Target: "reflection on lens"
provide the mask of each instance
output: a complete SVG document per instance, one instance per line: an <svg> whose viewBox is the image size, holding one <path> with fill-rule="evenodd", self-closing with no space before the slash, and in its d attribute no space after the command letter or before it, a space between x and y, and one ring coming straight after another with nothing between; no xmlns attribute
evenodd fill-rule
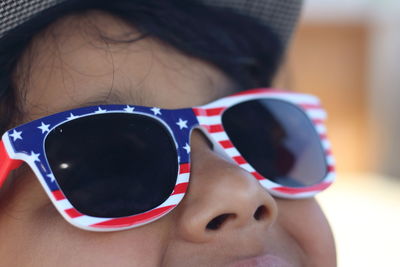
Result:
<svg viewBox="0 0 400 267"><path fill-rule="evenodd" d="M61 169L65 169L69 168L69 164L67 163L62 163L59 165Z"/></svg>
<svg viewBox="0 0 400 267"><path fill-rule="evenodd" d="M147 211L159 205L167 199L174 188L178 169L176 150L174 142L169 132L159 121L144 115L120 113L104 114L84 117L70 121L52 130L47 137L45 143L45 149L49 164L62 191L77 210L83 214L98 217L119 217L137 214Z"/></svg>
<svg viewBox="0 0 400 267"><path fill-rule="evenodd" d="M230 108L223 113L222 121L224 128L232 142L246 160L258 172L267 178L279 184L291 187L301 187L315 185L323 179L326 173L326 165L324 152L320 142L320 139L311 122L301 109L294 105L280 100L266 99L260 100L253 100L241 103Z"/></svg>

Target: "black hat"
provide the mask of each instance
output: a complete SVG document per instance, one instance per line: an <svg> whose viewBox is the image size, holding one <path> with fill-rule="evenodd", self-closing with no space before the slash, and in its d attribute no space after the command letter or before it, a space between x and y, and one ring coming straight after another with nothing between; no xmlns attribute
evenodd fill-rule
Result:
<svg viewBox="0 0 400 267"><path fill-rule="evenodd" d="M300 12L303 0L198 0L208 6L227 8L235 10L239 13L258 19L262 23L269 26L271 30L277 34L282 42L285 44L289 41L298 19ZM71 0L0 0L0 39L4 37L8 32L21 25L27 22L43 11L49 8Z"/></svg>

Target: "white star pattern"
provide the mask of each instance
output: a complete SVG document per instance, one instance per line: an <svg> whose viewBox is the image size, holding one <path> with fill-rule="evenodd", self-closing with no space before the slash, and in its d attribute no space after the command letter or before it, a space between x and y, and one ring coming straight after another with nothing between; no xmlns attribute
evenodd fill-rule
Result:
<svg viewBox="0 0 400 267"><path fill-rule="evenodd" d="M52 174L47 174L47 177L49 177L52 183L53 182L55 181L55 178L53 174L51 173Z"/></svg>
<svg viewBox="0 0 400 267"><path fill-rule="evenodd" d="M161 115L161 113L160 108L155 107L150 110L155 114L153 115Z"/></svg>
<svg viewBox="0 0 400 267"><path fill-rule="evenodd" d="M45 124L42 122L41 121L41 126L37 127L38 128L42 131L42 135L43 134L50 131L49 128L50 124Z"/></svg>
<svg viewBox="0 0 400 267"><path fill-rule="evenodd" d="M41 161L39 159L40 153L37 153L37 154L32 151L31 152L30 158L35 162L36 161Z"/></svg>
<svg viewBox="0 0 400 267"><path fill-rule="evenodd" d="M97 109L94 113L98 114L99 113L106 113L107 110L103 109L100 108L102 107L98 107L98 111Z"/></svg>
<svg viewBox="0 0 400 267"><path fill-rule="evenodd" d="M124 111L132 113L133 112L135 108L128 105L127 105L125 109L124 107Z"/></svg>
<svg viewBox="0 0 400 267"><path fill-rule="evenodd" d="M179 120L176 124L180 127L181 131L183 128L188 128L187 123L189 121L185 120L182 120L180 117Z"/></svg>
<svg viewBox="0 0 400 267"><path fill-rule="evenodd" d="M72 120L78 117L79 116L76 116L72 113L71 112L69 117L67 117L67 120Z"/></svg>
<svg viewBox="0 0 400 267"><path fill-rule="evenodd" d="M186 145L182 148L185 149L188 154L190 153L190 147L188 143L186 143Z"/></svg>
<svg viewBox="0 0 400 267"><path fill-rule="evenodd" d="M12 134L8 134L12 137L13 137L13 141L15 141L19 139L23 140L22 139L22 135L21 137L22 131L16 131L15 128Z"/></svg>

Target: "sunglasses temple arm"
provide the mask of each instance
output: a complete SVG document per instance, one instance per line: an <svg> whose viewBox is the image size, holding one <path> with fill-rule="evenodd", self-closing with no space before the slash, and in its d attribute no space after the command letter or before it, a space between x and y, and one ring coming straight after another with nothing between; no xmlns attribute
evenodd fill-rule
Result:
<svg viewBox="0 0 400 267"><path fill-rule="evenodd" d="M0 189L11 171L17 168L21 165L23 161L10 158L6 149L4 145L3 141L0 141Z"/></svg>

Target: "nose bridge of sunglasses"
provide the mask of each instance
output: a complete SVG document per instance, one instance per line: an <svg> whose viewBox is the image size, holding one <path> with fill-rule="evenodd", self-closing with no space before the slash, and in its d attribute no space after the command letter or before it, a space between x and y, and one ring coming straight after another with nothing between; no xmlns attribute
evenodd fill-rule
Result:
<svg viewBox="0 0 400 267"><path fill-rule="evenodd" d="M210 148L218 154L222 154L227 156L227 158L233 162L233 161L226 151L224 150L223 146L219 143L217 139L216 140L204 125L199 125L195 127L194 127L191 133L190 140L191 138L191 145L193 144L192 141L193 136L195 133L196 132L200 133L205 139L205 140L208 144Z"/></svg>
<svg viewBox="0 0 400 267"><path fill-rule="evenodd" d="M232 148L233 150L233 145L230 140L222 125L222 114L227 107L221 106L215 107L213 106L209 108L204 107L198 108L194 108L193 110L199 123L195 128L201 132L207 139L211 143L213 151L219 154L226 156L225 158L234 163L236 163L229 152Z"/></svg>

